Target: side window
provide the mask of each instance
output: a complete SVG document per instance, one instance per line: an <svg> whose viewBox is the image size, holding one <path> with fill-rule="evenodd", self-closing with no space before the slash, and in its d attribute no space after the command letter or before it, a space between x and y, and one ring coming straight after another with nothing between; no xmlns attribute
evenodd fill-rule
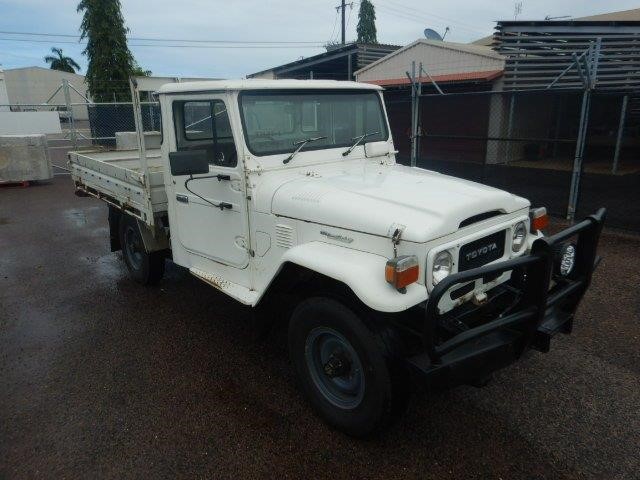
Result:
<svg viewBox="0 0 640 480"><path fill-rule="evenodd" d="M205 150L209 159L209 164L227 167L235 167L237 163L237 152L233 137L228 114L225 103L220 100L208 100L204 101L173 101L173 112L177 146L177 151L194 150Z"/></svg>

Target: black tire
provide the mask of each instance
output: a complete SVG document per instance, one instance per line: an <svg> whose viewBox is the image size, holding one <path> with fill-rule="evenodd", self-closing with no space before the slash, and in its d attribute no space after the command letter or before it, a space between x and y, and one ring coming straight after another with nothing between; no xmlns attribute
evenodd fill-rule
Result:
<svg viewBox="0 0 640 480"><path fill-rule="evenodd" d="M295 309L291 317L288 336L290 357L301 390L319 415L330 425L351 436L366 437L385 429L404 407L406 398L394 385L389 360L385 355L384 343L380 337L365 325L355 312L335 299L321 297L313 297L302 301ZM358 364L363 368L357 373Z"/></svg>
<svg viewBox="0 0 640 480"><path fill-rule="evenodd" d="M141 236L137 222L134 218L128 215L122 215L119 227L119 237L124 261L133 279L137 282L143 285L156 285L162 278L164 273L165 263L165 256L164 252L155 252L147 253Z"/></svg>

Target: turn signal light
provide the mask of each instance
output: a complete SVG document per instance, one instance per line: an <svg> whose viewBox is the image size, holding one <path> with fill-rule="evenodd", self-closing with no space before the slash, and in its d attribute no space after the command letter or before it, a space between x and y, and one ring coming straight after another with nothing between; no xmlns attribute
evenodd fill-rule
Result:
<svg viewBox="0 0 640 480"><path fill-rule="evenodd" d="M419 268L417 256L400 256L387 261L385 269L385 280L399 290L403 289L408 285L417 281L419 276Z"/></svg>
<svg viewBox="0 0 640 480"><path fill-rule="evenodd" d="M531 209L531 231L536 231L545 229L549 223L549 219L547 213L546 208L542 207L541 208Z"/></svg>

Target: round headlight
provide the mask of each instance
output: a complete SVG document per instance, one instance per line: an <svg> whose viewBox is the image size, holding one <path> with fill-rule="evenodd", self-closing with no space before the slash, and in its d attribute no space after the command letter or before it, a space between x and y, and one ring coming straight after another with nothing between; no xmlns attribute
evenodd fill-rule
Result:
<svg viewBox="0 0 640 480"><path fill-rule="evenodd" d="M514 226L513 230L512 247L512 252L516 253L522 250L522 249L525 244L527 232L526 226L523 222L519 222Z"/></svg>
<svg viewBox="0 0 640 480"><path fill-rule="evenodd" d="M556 269L559 274L563 276L569 275L573 269L575 264L576 254L576 249L575 245L571 244L566 244L560 249L556 264Z"/></svg>
<svg viewBox="0 0 640 480"><path fill-rule="evenodd" d="M437 254L434 259L432 271L433 284L435 285L452 273L453 259L451 254L447 251L442 251Z"/></svg>

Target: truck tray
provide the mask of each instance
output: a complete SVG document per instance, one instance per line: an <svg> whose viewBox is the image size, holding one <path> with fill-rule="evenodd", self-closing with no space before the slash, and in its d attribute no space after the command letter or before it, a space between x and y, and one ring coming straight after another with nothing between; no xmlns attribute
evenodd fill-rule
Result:
<svg viewBox="0 0 640 480"><path fill-rule="evenodd" d="M167 211L167 197L164 184L163 168L160 150L148 150L146 154L148 165L150 192L146 192L145 181L138 150L131 151L85 151L69 153L69 165L72 177L79 192L99 198L123 210L145 222L151 224L154 217Z"/></svg>

